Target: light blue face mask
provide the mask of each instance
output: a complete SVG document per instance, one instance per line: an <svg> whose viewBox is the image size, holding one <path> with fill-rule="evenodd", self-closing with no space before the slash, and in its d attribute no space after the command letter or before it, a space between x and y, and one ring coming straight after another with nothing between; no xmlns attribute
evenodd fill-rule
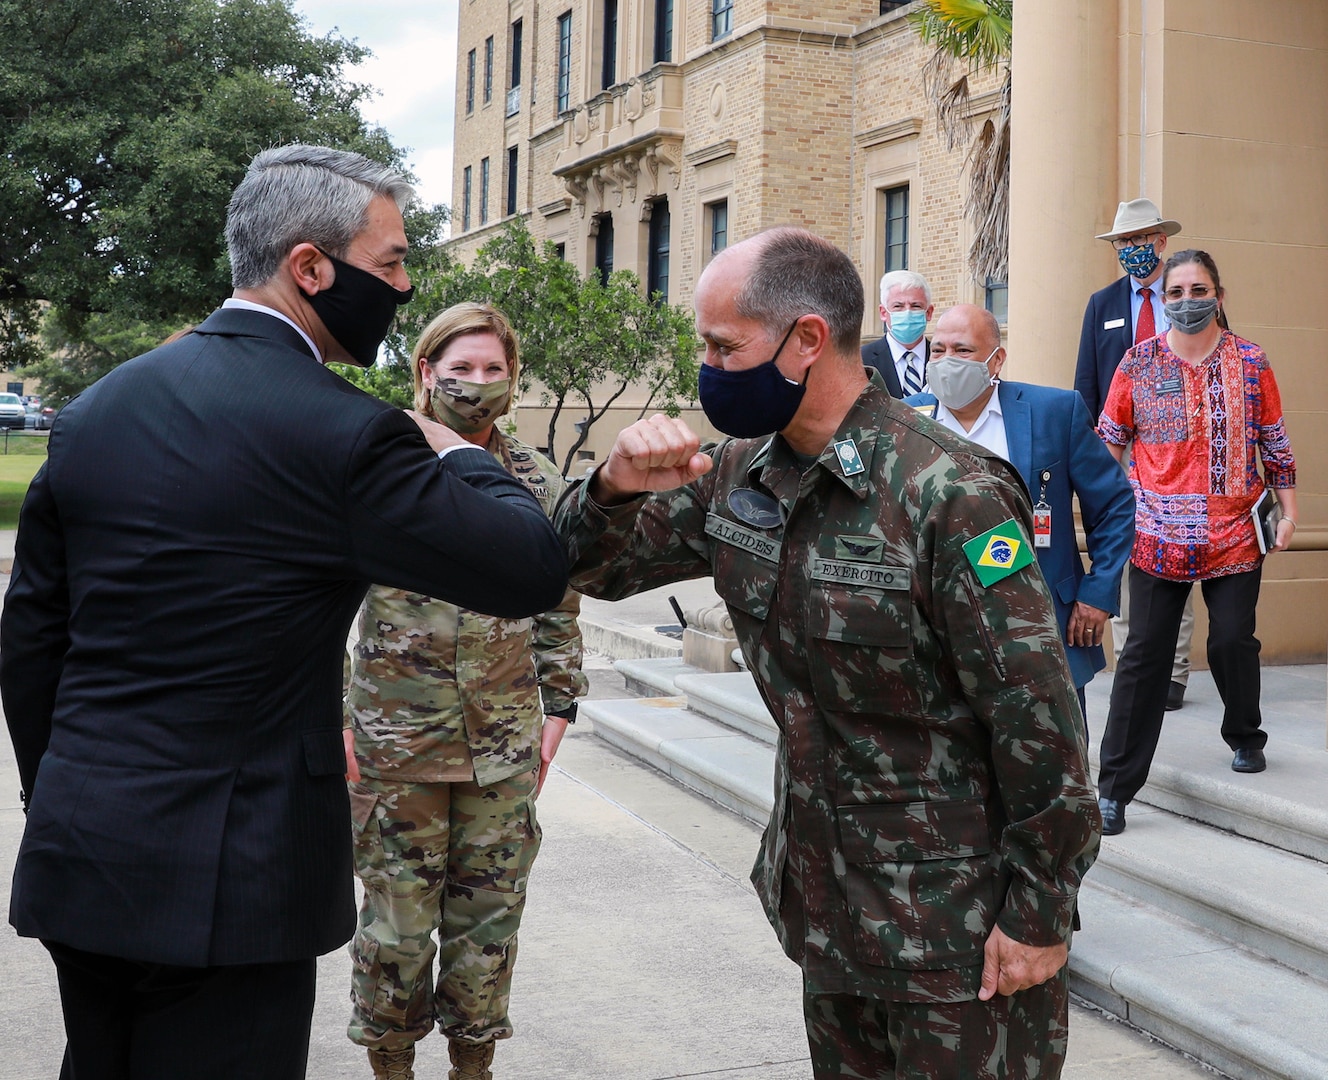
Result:
<svg viewBox="0 0 1328 1080"><path fill-rule="evenodd" d="M891 336L901 345L908 346L918 342L925 332L927 319L925 311L911 310L889 312L890 322L888 330Z"/></svg>

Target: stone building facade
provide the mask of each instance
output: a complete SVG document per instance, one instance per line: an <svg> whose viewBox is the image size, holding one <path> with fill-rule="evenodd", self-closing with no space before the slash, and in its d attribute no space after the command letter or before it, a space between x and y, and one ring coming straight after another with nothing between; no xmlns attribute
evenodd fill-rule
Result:
<svg viewBox="0 0 1328 1080"><path fill-rule="evenodd" d="M966 272L967 239L958 187L965 153L945 150L923 93L921 69L930 53L906 24L906 5L870 0L829 0L817 5L761 0L462 0L458 40L458 95L454 158L453 249L468 257L512 214L524 215L534 236L554 242L583 273L600 266L633 270L651 289L664 285L670 303L688 305L698 276L715 250L781 222L805 225L852 252L867 282L864 340L881 334L875 283L890 264L926 274L941 306L986 295ZM606 452L618 428L636 418L645 396L628 394L593 430L583 455L588 465ZM530 400L518 412L519 432L543 440L546 413ZM974 102L978 110L993 106L996 76ZM687 418L706 429L698 409Z"/></svg>
<svg viewBox="0 0 1328 1080"><path fill-rule="evenodd" d="M898 263L929 277L939 309L964 300L1005 312L1005 283L975 282L966 265L970 234L962 212L963 149L946 150L923 92L921 73L929 53L906 24L908 5L868 0L460 0L458 101L454 153L453 247L470 254L507 218L518 213L584 271L610 262L658 285L663 270L670 302L689 304L695 281L714 250L776 223L803 223L852 254L865 280L864 341L880 334L875 282ZM1070 387L1085 299L1120 273L1109 245L1092 238L1109 228L1118 202L1147 195L1185 227L1172 244L1210 250L1221 268L1233 327L1265 347L1277 373L1299 469L1300 524L1292 550L1265 565L1259 629L1266 659L1323 661L1328 647L1328 384L1320 358L1328 349L1328 36L1328 2L1305 0L1017 0L1015 19L1007 374L1012 378ZM629 397L593 429L586 464L596 461L641 407ZM539 442L548 424L543 410L526 403L519 411L519 432ZM974 84L973 111L978 123L995 104L996 76Z"/></svg>

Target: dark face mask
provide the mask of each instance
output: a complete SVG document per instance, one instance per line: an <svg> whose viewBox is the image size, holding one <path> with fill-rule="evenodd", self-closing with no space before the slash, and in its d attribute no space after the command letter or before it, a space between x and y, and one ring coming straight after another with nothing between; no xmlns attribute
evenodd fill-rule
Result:
<svg viewBox="0 0 1328 1080"><path fill-rule="evenodd" d="M706 416L720 431L737 438L756 438L780 431L791 422L805 394L806 386L786 379L776 366L776 360L797 324L796 320L769 361L743 371L729 371L703 363L698 378L699 399Z"/></svg>
<svg viewBox="0 0 1328 1080"><path fill-rule="evenodd" d="M374 364L379 347L387 335L398 306L406 304L413 296L414 288L403 291L396 289L379 277L318 250L333 263L336 273L332 286L305 297L332 337L350 356L353 363L366 368Z"/></svg>

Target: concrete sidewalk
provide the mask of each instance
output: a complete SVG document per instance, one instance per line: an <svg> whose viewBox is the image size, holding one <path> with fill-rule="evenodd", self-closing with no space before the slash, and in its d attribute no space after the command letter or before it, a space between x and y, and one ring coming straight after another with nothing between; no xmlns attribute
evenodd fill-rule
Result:
<svg viewBox="0 0 1328 1080"><path fill-rule="evenodd" d="M580 722L569 733L538 808L545 842L532 878L512 1001L516 1037L498 1047L495 1063L498 1080L662 1080L667 1077L713 1077L728 1080L806 1080L810 1075L801 1015L799 971L782 956L747 878L760 830L612 750ZM55 1078L64 1044L54 972L43 948L5 927L0 938L0 1079ZM1173 1080L1210 1075L1199 1066L1094 1011L1075 1008L1067 1080ZM368 1080L364 1053L344 1038L350 959L340 950L321 958L308 1076L321 1080ZM12 865L22 827L12 755L6 740L0 762L0 902L7 902ZM422 1079L446 1076L446 1042L434 1035L420 1044L418 1074ZM604 660L592 660L593 695L614 697L626 692Z"/></svg>

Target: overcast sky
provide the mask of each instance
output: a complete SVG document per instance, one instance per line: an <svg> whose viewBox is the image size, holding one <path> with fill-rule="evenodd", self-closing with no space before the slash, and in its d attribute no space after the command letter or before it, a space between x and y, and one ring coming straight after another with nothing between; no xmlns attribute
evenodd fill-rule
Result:
<svg viewBox="0 0 1328 1080"><path fill-rule="evenodd" d="M455 94L458 0L293 0L292 8L305 18L310 30L319 37L335 30L343 37L356 40L375 54L349 73L350 79L376 88L380 94L362 106L362 113L370 123L386 128L394 145L408 148L408 161L418 180L417 189L424 203L451 203L452 132Z"/></svg>

